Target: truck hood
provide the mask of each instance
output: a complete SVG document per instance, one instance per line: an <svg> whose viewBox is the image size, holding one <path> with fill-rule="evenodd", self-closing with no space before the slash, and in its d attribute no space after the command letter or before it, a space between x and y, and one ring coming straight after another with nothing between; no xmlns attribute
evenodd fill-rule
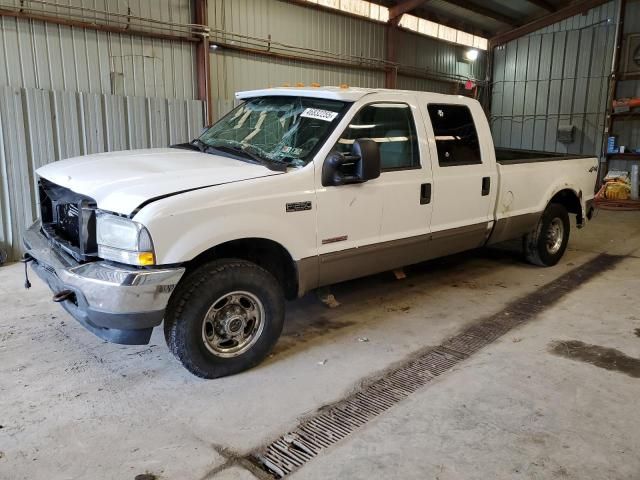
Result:
<svg viewBox="0 0 640 480"><path fill-rule="evenodd" d="M38 175L52 182L94 199L100 209L129 215L143 204L157 198L201 188L281 174L262 166L227 157L183 149L171 148L136 150L96 154L73 158L49 164L38 169Z"/></svg>

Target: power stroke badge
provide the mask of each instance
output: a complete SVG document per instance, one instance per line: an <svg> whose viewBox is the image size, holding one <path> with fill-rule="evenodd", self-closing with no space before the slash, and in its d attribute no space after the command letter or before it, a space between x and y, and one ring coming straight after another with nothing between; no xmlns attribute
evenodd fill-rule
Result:
<svg viewBox="0 0 640 480"><path fill-rule="evenodd" d="M310 201L306 201L304 202L299 202L287 203L286 206L286 212L288 213L304 211L311 210L312 208L312 202Z"/></svg>

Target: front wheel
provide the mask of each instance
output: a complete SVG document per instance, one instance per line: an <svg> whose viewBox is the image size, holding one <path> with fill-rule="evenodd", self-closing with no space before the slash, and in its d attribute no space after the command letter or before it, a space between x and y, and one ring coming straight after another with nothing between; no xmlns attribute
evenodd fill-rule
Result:
<svg viewBox="0 0 640 480"><path fill-rule="evenodd" d="M528 262L537 265L546 267L556 265L562 257L567 247L570 231L570 225L568 213L566 209L563 205L551 203L547 206L535 230L525 236L523 243L525 256Z"/></svg>
<svg viewBox="0 0 640 480"><path fill-rule="evenodd" d="M191 373L203 378L216 378L235 374L255 366L267 356L281 334L284 320L284 295L276 279L267 271L255 264L241 260L219 260L207 264L190 273L179 285L172 297L167 308L164 326L165 338L171 351Z"/></svg>

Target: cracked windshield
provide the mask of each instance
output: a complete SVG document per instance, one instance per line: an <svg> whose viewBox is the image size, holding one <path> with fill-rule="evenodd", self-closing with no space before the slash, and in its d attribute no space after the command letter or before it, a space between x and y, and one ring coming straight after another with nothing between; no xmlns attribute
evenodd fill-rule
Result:
<svg viewBox="0 0 640 480"><path fill-rule="evenodd" d="M232 111L203 134L198 140L208 147L226 150L236 150L256 157L261 160L280 163L294 167L304 166L311 160L316 148L320 146L344 113L348 104L341 101L299 97L274 96L250 99Z"/></svg>

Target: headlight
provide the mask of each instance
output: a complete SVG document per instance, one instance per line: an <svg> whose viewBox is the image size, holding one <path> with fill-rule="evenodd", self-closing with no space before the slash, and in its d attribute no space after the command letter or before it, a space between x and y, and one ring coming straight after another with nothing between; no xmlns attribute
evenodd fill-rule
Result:
<svg viewBox="0 0 640 480"><path fill-rule="evenodd" d="M132 265L146 266L155 264L155 256L151 236L145 227L138 223L126 218L98 211L97 218L97 234L98 254L101 258Z"/></svg>

